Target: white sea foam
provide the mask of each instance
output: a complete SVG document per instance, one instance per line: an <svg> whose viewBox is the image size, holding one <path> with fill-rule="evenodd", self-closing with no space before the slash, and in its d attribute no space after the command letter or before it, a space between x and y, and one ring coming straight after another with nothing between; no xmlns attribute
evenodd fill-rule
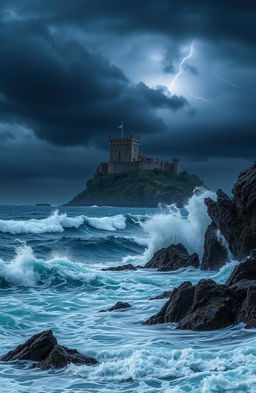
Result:
<svg viewBox="0 0 256 393"><path fill-rule="evenodd" d="M126 226L126 218L124 215L120 214L114 216L104 217L89 217L82 215L74 217L68 217L66 213L60 214L59 214L58 209L47 218L41 219L19 220L0 220L0 232L4 233L17 234L28 233L35 234L39 234L57 232L63 232L67 228L78 228L85 223L94 228L97 229L109 231L114 231L117 229L124 229Z"/></svg>
<svg viewBox="0 0 256 393"><path fill-rule="evenodd" d="M189 252L196 252L201 256L203 251L204 235L206 229L210 222L210 219L207 213L207 208L204 202L204 198L209 197L215 199L215 195L213 192L206 190L197 190L189 200L185 208L187 215L185 218L184 213L174 205L172 205L167 208L161 213L153 216L144 222L139 223L143 229L149 236L149 245L144 255L144 259L147 260L152 256L154 252L164 247L181 242L187 248Z"/></svg>
<svg viewBox="0 0 256 393"><path fill-rule="evenodd" d="M87 224L96 229L111 231L114 231L118 229L125 229L126 225L126 218L123 214L118 214L118 215L106 217L90 217L84 216L84 220Z"/></svg>
<svg viewBox="0 0 256 393"><path fill-rule="evenodd" d="M93 285L94 286L99 284L101 285L104 280L102 276L90 271L83 264L72 261L66 257L58 256L57 255L49 259L44 260L36 257L31 247L30 247L25 244L17 247L15 256L9 263L0 258L0 282L4 281L11 285L29 287L34 287L40 284L48 286L53 283L64 283L72 281L82 284L84 283ZM104 282L115 284L115 281L110 278L106 278Z"/></svg>

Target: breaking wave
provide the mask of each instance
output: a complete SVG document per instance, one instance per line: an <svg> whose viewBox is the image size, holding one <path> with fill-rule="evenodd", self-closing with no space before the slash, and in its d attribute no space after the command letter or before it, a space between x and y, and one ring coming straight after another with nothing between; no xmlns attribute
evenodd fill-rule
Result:
<svg viewBox="0 0 256 393"><path fill-rule="evenodd" d="M149 260L156 251L171 244L181 243L192 253L196 252L201 256L203 251L204 235L206 229L210 222L210 218L207 214L207 208L204 202L204 198L209 197L215 199L215 193L204 189L205 190L197 190L189 200L186 206L182 209L177 208L174 204L166 207L162 213L154 215L144 222L139 223L143 229L149 236L149 245L145 252L144 257L145 260Z"/></svg>
<svg viewBox="0 0 256 393"><path fill-rule="evenodd" d="M85 224L86 225L97 230L112 231L125 229L127 220L134 224L138 224L139 222L137 216L133 216L118 214L113 216L99 217L92 217L81 215L74 217L68 217L66 213L60 214L57 209L56 211L46 218L42 219L16 220L0 220L0 232L12 234L39 234L57 232L62 232L66 229L74 228L76 229Z"/></svg>
<svg viewBox="0 0 256 393"><path fill-rule="evenodd" d="M0 286L4 287L9 285L13 285L19 287L34 287L42 285L45 286L66 284L81 285L86 284L94 286L100 286L105 284L101 281L101 277L96 274L89 271L82 264L73 262L65 257L56 257L46 260L38 259L34 254L32 248L25 244L16 248L16 255L10 262L6 262L0 259ZM115 283L115 282L108 277L108 281Z"/></svg>

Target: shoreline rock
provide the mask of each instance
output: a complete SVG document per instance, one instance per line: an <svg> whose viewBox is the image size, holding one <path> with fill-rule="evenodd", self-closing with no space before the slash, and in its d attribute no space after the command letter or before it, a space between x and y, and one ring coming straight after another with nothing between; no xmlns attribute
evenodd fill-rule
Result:
<svg viewBox="0 0 256 393"><path fill-rule="evenodd" d="M62 368L71 363L91 365L99 363L96 359L81 354L76 349L72 349L59 345L55 336L53 334L51 329L34 335L31 337L23 344L18 345L15 349L10 351L1 357L0 360L5 362L12 361L27 360L36 361L33 365L33 367L37 367L43 370L47 370L51 368Z"/></svg>
<svg viewBox="0 0 256 393"><path fill-rule="evenodd" d="M240 263L234 270L225 284L218 284L212 280L200 280L196 285L192 285L189 281L184 282L178 287L173 290L169 299L163 306L158 313L152 316L142 324L149 325L170 322L177 323L176 328L186 330L213 330L226 327L235 324L243 322L247 328L256 328L256 258L252 257Z"/></svg>

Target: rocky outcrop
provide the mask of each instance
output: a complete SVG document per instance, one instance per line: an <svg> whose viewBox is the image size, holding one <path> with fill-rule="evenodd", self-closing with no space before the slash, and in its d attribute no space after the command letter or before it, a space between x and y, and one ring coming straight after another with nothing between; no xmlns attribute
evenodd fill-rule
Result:
<svg viewBox="0 0 256 393"><path fill-rule="evenodd" d="M223 245L218 237L217 233L218 229L214 223L211 223L208 227L205 234L204 251L201 266L201 270L217 270L225 264L228 260L228 252L227 248Z"/></svg>
<svg viewBox="0 0 256 393"><path fill-rule="evenodd" d="M122 265L111 267L100 269L103 271L116 271L133 270L137 270L137 269L134 265L130 264L125 264L127 265Z"/></svg>
<svg viewBox="0 0 256 393"><path fill-rule="evenodd" d="M144 324L153 324L169 322L175 322L178 329L205 330L209 330L221 328L234 324L244 322L247 328L256 328L256 258L252 255L251 258L239 264L229 278L225 284L218 284L212 280L200 280L196 285L192 285L191 282L185 282L173 290L169 299L164 305L159 312L148 319Z"/></svg>
<svg viewBox="0 0 256 393"><path fill-rule="evenodd" d="M35 335L28 339L25 343L20 345L0 358L1 361L31 360L37 362L32 366L38 367L44 370L52 368L61 368L71 363L92 365L98 363L96 359L80 354L77 350L58 345L57 340L50 329Z"/></svg>
<svg viewBox="0 0 256 393"><path fill-rule="evenodd" d="M214 224L220 231L226 240L231 252L236 259L241 260L250 254L250 251L256 246L256 162L252 167L245 171L241 172L232 191L233 195L231 198L225 194L222 190L217 190L217 201L214 201L210 198L206 198L205 202L208 208L208 213Z"/></svg>
<svg viewBox="0 0 256 393"><path fill-rule="evenodd" d="M100 310L99 312L108 312L116 310L129 308L132 307L130 304L125 302L120 302L120 301L118 302L113 306L107 309Z"/></svg>
<svg viewBox="0 0 256 393"><path fill-rule="evenodd" d="M199 259L196 253L190 255L185 247L180 243L174 245L170 245L169 247L160 249L159 251L155 252L152 258L143 268L154 268L160 271L168 271L177 270L177 269L190 266L199 267Z"/></svg>

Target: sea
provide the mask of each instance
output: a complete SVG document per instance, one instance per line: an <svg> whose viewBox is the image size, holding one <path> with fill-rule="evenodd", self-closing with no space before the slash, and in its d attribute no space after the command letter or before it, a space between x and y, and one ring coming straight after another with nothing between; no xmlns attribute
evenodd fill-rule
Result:
<svg viewBox="0 0 256 393"><path fill-rule="evenodd" d="M195 193L183 209L179 209L174 205L151 208L137 208L46 206L0 206L0 355L4 354L33 335L51 328L59 343L96 358L100 362L94 366L84 366L70 365L65 369L42 371L31 367L31 362L0 363L0 393L135 393L185 393L228 393L256 392L256 329L246 330L242 324L214 331L195 332L175 329L175 324L141 325L144 321L159 310L167 300L148 300L164 291L172 289L187 279L194 283L203 278L211 278L223 284L238 262L230 258L220 271L206 272L193 268L181 269L170 272L141 269L136 271L108 272L100 270L106 267L129 263L140 265L147 262L156 250L173 243L182 242L190 252L196 252L202 257L205 230L210 221L204 203L205 196L215 196L209 190ZM132 308L99 314L100 309L107 309L118 301L129 302Z"/></svg>

